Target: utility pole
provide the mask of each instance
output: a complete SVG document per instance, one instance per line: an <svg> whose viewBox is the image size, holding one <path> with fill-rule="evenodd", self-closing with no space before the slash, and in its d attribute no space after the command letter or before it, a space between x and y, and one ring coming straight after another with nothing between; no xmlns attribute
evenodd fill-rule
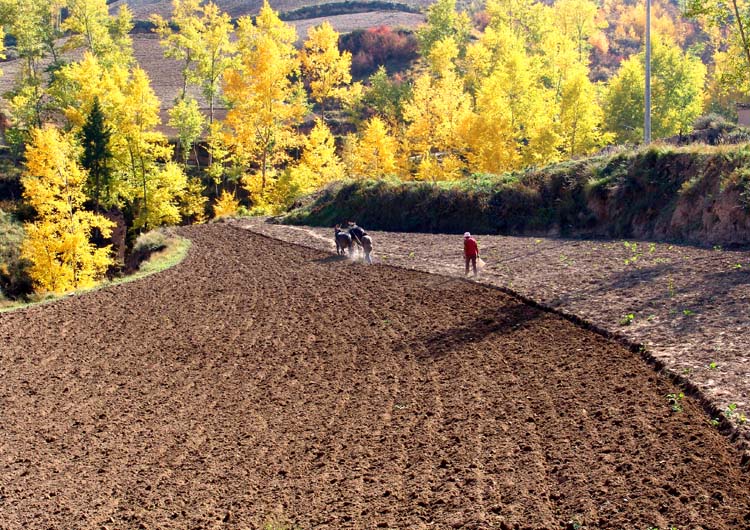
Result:
<svg viewBox="0 0 750 530"><path fill-rule="evenodd" d="M646 16L645 39L645 101L644 124L644 144L649 144L651 141L651 33L651 0L646 0Z"/></svg>

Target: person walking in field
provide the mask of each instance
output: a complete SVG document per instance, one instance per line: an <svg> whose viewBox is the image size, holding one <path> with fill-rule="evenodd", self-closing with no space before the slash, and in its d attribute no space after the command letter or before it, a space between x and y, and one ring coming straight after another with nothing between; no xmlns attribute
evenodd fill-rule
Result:
<svg viewBox="0 0 750 530"><path fill-rule="evenodd" d="M464 247L465 269L465 275L468 276L469 272L469 265L472 265L474 277L477 277L477 260L479 257L479 249L476 240L471 236L470 232L464 232Z"/></svg>

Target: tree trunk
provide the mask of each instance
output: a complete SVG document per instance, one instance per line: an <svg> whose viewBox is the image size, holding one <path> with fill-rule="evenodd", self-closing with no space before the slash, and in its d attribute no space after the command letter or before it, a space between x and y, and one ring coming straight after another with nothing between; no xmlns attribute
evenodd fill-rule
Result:
<svg viewBox="0 0 750 530"><path fill-rule="evenodd" d="M748 64L748 71L750 74L750 48L742 21L737 2L737 0L732 0L732 2L742 42Z"/></svg>

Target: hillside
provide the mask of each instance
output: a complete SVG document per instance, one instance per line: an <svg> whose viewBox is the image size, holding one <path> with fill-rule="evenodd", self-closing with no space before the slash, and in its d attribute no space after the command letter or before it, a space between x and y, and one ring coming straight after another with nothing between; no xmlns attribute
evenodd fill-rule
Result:
<svg viewBox="0 0 750 530"><path fill-rule="evenodd" d="M132 33L132 38L134 55L141 67L148 73L152 87L162 105L161 119L165 125L168 120L168 110L180 92L182 83L179 63L172 59L164 57L162 48L156 35L152 33ZM322 17L294 20L286 23L295 26L300 43L305 39L310 28L320 24L325 20L329 22L337 32L344 34L359 29L383 26L398 28L414 28L424 22L424 15L402 11L389 11L378 9L359 13L351 13ZM0 78L0 95L5 94L13 88L23 66L21 60L9 60L0 63L2 71ZM191 91L193 96L202 101L199 91L193 87ZM163 124L161 130L168 134L175 132ZM223 119L223 109L217 109L217 119ZM69 54L69 59L76 59L78 54ZM148 5L159 6L157 3Z"/></svg>

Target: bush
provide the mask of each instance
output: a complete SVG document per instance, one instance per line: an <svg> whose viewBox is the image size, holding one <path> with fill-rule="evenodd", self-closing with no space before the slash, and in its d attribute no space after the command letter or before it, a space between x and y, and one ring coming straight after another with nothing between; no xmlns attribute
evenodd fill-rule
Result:
<svg viewBox="0 0 750 530"><path fill-rule="evenodd" d="M417 56L417 41L412 31L401 29L394 30L384 26L362 30L357 30L341 37L339 45L340 49L350 51L352 55L352 75L356 77L368 76L376 71L379 65L385 65L390 62L403 63L415 60Z"/></svg>
<svg viewBox="0 0 750 530"><path fill-rule="evenodd" d="M166 248L168 241L168 236L161 230L157 229L152 231L140 234L134 243L132 253L140 253L145 252L150 253L158 251Z"/></svg>
<svg viewBox="0 0 750 530"><path fill-rule="evenodd" d="M13 300L23 298L32 293L33 287L31 279L28 273L29 262L21 258L20 253L21 244L24 238L24 227L10 215L0 209L0 294Z"/></svg>
<svg viewBox="0 0 750 530"><path fill-rule="evenodd" d="M700 116L694 120L693 128L695 131L711 129L726 129L734 127L734 125L728 122L724 116L715 113L711 113L706 115Z"/></svg>

